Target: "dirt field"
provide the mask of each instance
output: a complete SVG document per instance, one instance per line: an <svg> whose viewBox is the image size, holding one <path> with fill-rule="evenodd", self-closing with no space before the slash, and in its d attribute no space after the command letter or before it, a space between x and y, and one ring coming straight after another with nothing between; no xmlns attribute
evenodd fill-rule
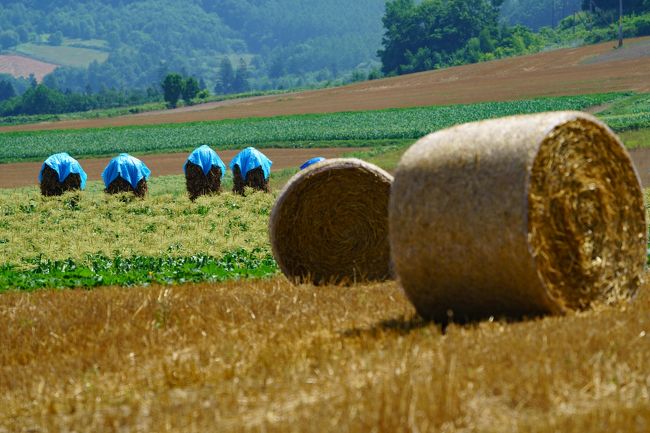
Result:
<svg viewBox="0 0 650 433"><path fill-rule="evenodd" d="M540 96L570 95L625 90L650 91L650 82L647 72L650 68L650 58L645 47L650 46L650 38L628 40L624 51L613 53L613 42L577 48L557 50L533 55L457 67L359 83L343 87L297 93L220 102L186 108L106 119L71 121L4 127L0 131L18 130L65 129L186 122L248 117L381 109L386 108L512 100Z"/></svg>
<svg viewBox="0 0 650 433"><path fill-rule="evenodd" d="M30 74L34 74L35 78L40 82L45 76L55 70L58 66L58 65L47 63L21 56L13 55L0 55L0 73L5 74L9 74L15 77L29 77Z"/></svg>
<svg viewBox="0 0 650 433"><path fill-rule="evenodd" d="M307 160L316 156L322 156L328 158L338 157L347 152L355 150L351 148L319 148L315 149L263 149L264 153L273 161L273 170L277 170L294 167L298 167ZM26 163L0 164L0 188L13 188L25 186L36 185L42 162L29 162ZM172 153L168 154L155 154L139 156L152 171L152 176L179 175L183 173L182 168L187 158L188 153ZM85 159L79 160L90 180L100 180L102 172L111 158L98 158L96 159ZM223 150L218 154L227 165L236 154L238 150Z"/></svg>

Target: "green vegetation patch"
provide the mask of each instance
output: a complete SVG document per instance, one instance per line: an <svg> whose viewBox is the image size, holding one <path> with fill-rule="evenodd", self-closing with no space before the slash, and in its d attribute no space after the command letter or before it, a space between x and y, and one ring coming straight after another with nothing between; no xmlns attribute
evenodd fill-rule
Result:
<svg viewBox="0 0 650 433"><path fill-rule="evenodd" d="M45 158L53 153L66 151L76 157L113 154L118 151L136 153L186 150L204 144L223 149L240 148L247 145L262 147L296 147L295 142L312 142L315 147L321 141L366 140L368 146L372 146L371 141L385 139L415 139L437 130L462 123L511 115L560 110L579 110L614 102L632 93L610 93L604 94L543 98L504 102L492 102L466 105L436 106L356 112L286 116L266 118L253 118L192 123L96 129L23 132L17 132L0 134L0 162Z"/></svg>
<svg viewBox="0 0 650 433"><path fill-rule="evenodd" d="M0 266L0 291L11 289L16 290L31 290L41 288L67 288L118 285L122 286L143 285L154 283L167 284L212 281L221 281L238 278L260 278L272 276L277 273L278 267L269 251L259 248L248 251L241 248L227 253L219 258L206 255L197 255L188 257L160 256L107 257L102 255L93 255L86 257L83 263L78 263L71 259L63 260L52 260L41 257L26 261L27 269L11 265Z"/></svg>
<svg viewBox="0 0 650 433"><path fill-rule="evenodd" d="M94 49L63 45L58 46L30 43L25 43L17 46L14 51L18 53L32 58L50 63L67 66L78 67L87 67L94 61L102 63L108 59L109 53L105 51L101 51Z"/></svg>

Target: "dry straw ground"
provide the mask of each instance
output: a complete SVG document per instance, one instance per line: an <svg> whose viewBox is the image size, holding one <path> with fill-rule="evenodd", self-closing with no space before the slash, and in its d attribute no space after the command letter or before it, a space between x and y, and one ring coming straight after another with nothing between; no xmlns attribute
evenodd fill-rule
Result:
<svg viewBox="0 0 650 433"><path fill-rule="evenodd" d="M0 297L0 431L35 432L82 431L105 432L235 432L471 432L646 432L650 430L650 287L645 287L636 302L610 309L514 323L490 321L464 326L451 325L443 335L438 325L421 322L395 283L350 288L294 286L282 279L210 285L38 292L29 294L9 293Z"/></svg>

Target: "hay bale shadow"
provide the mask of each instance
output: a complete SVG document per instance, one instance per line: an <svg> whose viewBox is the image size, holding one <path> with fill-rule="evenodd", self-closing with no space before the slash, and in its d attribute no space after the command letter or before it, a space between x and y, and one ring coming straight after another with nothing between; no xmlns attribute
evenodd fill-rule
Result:
<svg viewBox="0 0 650 433"><path fill-rule="evenodd" d="M188 161L185 171L186 187L190 200L193 201L199 197L204 195L219 194L221 191L221 184L222 172L220 167L216 166L212 166L206 176L200 166Z"/></svg>
<svg viewBox="0 0 650 433"><path fill-rule="evenodd" d="M261 191L268 193L271 191L270 188L269 179L266 179L262 167L251 170L246 174L246 179L243 178L241 171L238 165L235 165L233 169L233 192L240 195L245 195L245 187L253 188L254 190Z"/></svg>
<svg viewBox="0 0 650 433"><path fill-rule="evenodd" d="M64 180L63 182L60 182L58 173L46 164L42 173L42 179L40 185L40 191L43 196L59 196L68 191L76 191L81 189L81 178L79 174L73 173L69 174Z"/></svg>
<svg viewBox="0 0 650 433"><path fill-rule="evenodd" d="M148 187L146 179L141 179L138 183L136 188L134 189L129 182L118 176L105 190L106 194L132 193L137 197L144 198L148 191Z"/></svg>

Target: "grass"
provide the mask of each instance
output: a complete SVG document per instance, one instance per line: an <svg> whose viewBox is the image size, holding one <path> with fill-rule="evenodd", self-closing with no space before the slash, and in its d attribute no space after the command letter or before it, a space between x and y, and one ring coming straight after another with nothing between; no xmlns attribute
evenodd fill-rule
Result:
<svg viewBox="0 0 650 433"><path fill-rule="evenodd" d="M76 67L87 67L94 61L102 63L107 60L109 53L105 51L101 51L94 49L63 45L59 46L54 46L42 44L28 43L18 45L15 49L16 53L46 62L60 65Z"/></svg>
<svg viewBox="0 0 650 433"><path fill-rule="evenodd" d="M636 302L602 310L512 323L496 320L462 326L452 325L443 332L437 324L422 322L395 283L349 287L291 286L284 278L183 286L3 294L0 298L0 403L0 431L311 432L532 432L536 433L645 432L650 424L650 401L647 365L650 361L650 287L645 286Z"/></svg>
<svg viewBox="0 0 650 433"><path fill-rule="evenodd" d="M239 148L246 145L254 145L258 147L293 147L310 143L315 146L321 143L360 141L371 147L374 140L396 140L415 139L442 128L465 122L516 114L531 113L553 110L579 110L615 101L630 95L629 93L608 94L549 98L463 105L423 107L372 111L223 120L221 121L95 129L21 132L0 133L0 163L20 160L43 159L53 153L65 151L76 157L113 154L117 150L130 153L178 151L206 144L223 149Z"/></svg>

